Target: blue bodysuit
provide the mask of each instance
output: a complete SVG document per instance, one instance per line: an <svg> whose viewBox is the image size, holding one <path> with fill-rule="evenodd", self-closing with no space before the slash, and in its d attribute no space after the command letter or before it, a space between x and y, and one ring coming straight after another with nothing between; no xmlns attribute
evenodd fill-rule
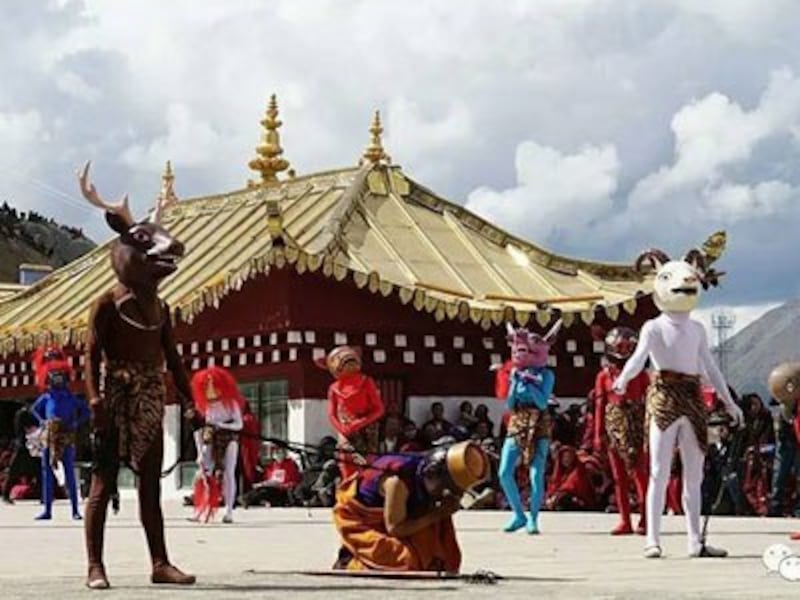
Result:
<svg viewBox="0 0 800 600"><path fill-rule="evenodd" d="M51 388L41 395L34 404L31 411L42 425L57 418L61 421L60 431L67 434L75 433L79 427L89 421L90 413L87 404L78 398L68 388ZM35 519L40 520L49 520L52 516L52 507L54 496L55 478L51 461L51 447L46 447L42 454L42 497L44 504L44 511ZM64 446L62 458L69 495L71 502L73 519L81 519L78 507L78 497L74 466L75 456L75 443L68 443Z"/></svg>
<svg viewBox="0 0 800 600"><path fill-rule="evenodd" d="M502 448L499 469L499 479L505 495L514 513L512 519L504 529L511 532L526 526L529 533L534 534L538 533L538 515L544 494L545 486L544 478L549 447L549 439L545 437L537 437L531 462L529 466L531 487L530 504L530 516L526 518L515 476L516 465L523 450L516 436L510 434L505 440ZM514 369L510 376L507 402L507 407L512 413L526 409L535 409L544 413L547 409L548 401L554 389L555 375L550 369L543 367L527 367L522 369ZM522 432L532 436L534 432Z"/></svg>

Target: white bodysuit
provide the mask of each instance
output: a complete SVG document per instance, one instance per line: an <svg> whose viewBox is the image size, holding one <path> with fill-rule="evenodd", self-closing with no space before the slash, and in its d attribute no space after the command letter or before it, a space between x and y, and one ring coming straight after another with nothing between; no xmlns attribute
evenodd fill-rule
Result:
<svg viewBox="0 0 800 600"><path fill-rule="evenodd" d="M243 426L242 414L238 404L234 403L229 409L222 401L209 403L205 417L206 423L215 427L232 431L240 431ZM226 515L231 516L236 496L236 483L235 476L238 457L238 441L231 441L225 451L223 482L223 494L226 510ZM202 468L207 472L211 472L214 468L214 463L212 447L203 443L202 429L195 431L195 441Z"/></svg>
<svg viewBox="0 0 800 600"><path fill-rule="evenodd" d="M728 412L734 414L738 410L722 375L711 354L704 325L691 319L689 313L663 313L643 326L635 352L627 362L615 384L615 389L622 390L644 367L649 356L654 370L665 370L692 375L701 375L710 381L725 404ZM660 524L664 506L674 448L677 442L683 466L683 506L687 521L688 549L690 554L698 552L701 546L700 531L701 489L705 456L698 443L690 421L683 415L662 432L652 419L649 431L650 465L650 479L647 497L647 546L660 546Z"/></svg>

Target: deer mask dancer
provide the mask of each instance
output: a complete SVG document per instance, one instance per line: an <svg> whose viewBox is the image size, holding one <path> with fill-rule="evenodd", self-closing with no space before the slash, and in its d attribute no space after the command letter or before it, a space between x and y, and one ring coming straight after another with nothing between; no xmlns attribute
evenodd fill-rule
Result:
<svg viewBox="0 0 800 600"><path fill-rule="evenodd" d="M174 343L169 308L157 295L158 282L176 270L176 260L184 254L183 246L160 225L160 210L157 206L150 221L136 222L130 213L126 196L119 204L113 205L103 200L90 180L88 162L79 175L81 193L91 204L105 211L106 222L120 237L111 245L111 262L118 280L116 285L96 300L90 316L86 368L86 391L92 411L97 450L85 520L88 567L87 585L91 588L107 588L108 583L102 559L105 518L109 499L116 491L117 474L121 461L137 472L140 513L152 560L152 583L194 583L194 577L183 573L169 563L165 546L160 496L160 481L163 450L162 426L165 398L164 363L171 372L182 405L186 406L191 397L189 382ZM105 368L101 386L101 361Z"/></svg>

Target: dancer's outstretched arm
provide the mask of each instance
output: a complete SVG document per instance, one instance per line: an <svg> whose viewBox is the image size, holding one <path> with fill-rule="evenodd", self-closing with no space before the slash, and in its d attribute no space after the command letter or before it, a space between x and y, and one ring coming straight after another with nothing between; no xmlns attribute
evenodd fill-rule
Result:
<svg viewBox="0 0 800 600"><path fill-rule="evenodd" d="M735 425L741 424L743 419L742 409L737 406L732 397L729 389L723 375L719 369L712 355L708 344L706 330L700 323L696 324L699 331L701 339L699 348L701 367L704 370L713 386L725 405L726 410L733 420Z"/></svg>

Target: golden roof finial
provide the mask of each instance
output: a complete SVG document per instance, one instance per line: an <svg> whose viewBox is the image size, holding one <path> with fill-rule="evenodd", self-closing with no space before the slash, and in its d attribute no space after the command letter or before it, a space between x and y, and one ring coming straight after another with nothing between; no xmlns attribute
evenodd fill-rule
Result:
<svg viewBox="0 0 800 600"><path fill-rule="evenodd" d="M175 177L172 170L171 161L168 160L161 178L162 182L161 190L159 194L158 201L161 207L164 208L170 207L178 202L178 198L174 190L174 183Z"/></svg>
<svg viewBox="0 0 800 600"><path fill-rule="evenodd" d="M379 163L383 161L389 163L391 159L386 153L383 147L381 136L384 130L381 123L380 116L380 110L375 110L370 128L371 138L370 144L366 147L362 156L361 163L369 162L375 164Z"/></svg>
<svg viewBox="0 0 800 600"><path fill-rule="evenodd" d="M277 130L283 124L278 118L278 109L276 95L272 94L266 111L265 118L260 121L264 131L261 142L256 149L258 156L247 163L251 169L260 173L261 177L261 183L249 181L248 184L252 187L259 185L267 185L277 182L277 173L286 170L289 166L289 162L281 157L283 150L280 144L280 136Z"/></svg>

